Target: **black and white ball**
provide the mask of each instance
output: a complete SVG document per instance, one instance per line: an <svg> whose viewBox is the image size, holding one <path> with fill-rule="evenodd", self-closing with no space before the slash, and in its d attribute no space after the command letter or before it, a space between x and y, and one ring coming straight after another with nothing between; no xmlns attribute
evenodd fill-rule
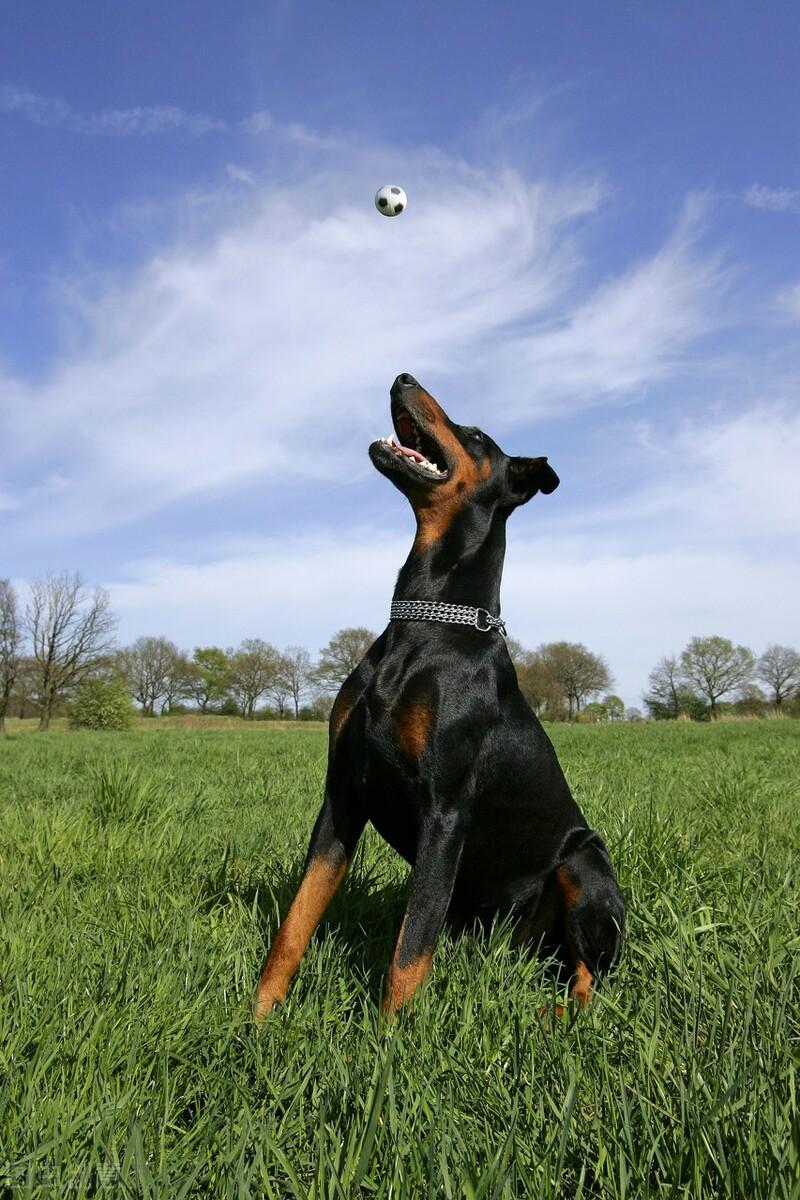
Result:
<svg viewBox="0 0 800 1200"><path fill-rule="evenodd" d="M407 205L407 199L405 191L401 187L394 185L384 185L377 192L375 196L375 205L379 212L385 216L390 217L400 215L405 209Z"/></svg>

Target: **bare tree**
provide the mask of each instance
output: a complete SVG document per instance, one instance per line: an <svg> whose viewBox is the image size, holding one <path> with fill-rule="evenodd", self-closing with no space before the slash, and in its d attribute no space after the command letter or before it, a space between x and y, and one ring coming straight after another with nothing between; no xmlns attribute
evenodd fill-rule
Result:
<svg viewBox="0 0 800 1200"><path fill-rule="evenodd" d="M13 710L19 718L29 714L29 710L37 708L32 698L35 693L34 681L35 677L35 662L30 655L21 655L19 659L19 665L8 711L9 716Z"/></svg>
<svg viewBox="0 0 800 1200"><path fill-rule="evenodd" d="M48 730L56 699L73 688L89 675L107 663L112 648L116 619L110 611L108 593L98 586L90 596L79 573L63 572L32 582L30 600L27 606L24 624L30 638L34 670L34 700L40 712L39 730Z"/></svg>
<svg viewBox="0 0 800 1200"><path fill-rule="evenodd" d="M516 638L509 636L505 640L506 649L513 664L517 670L525 665L531 657L531 652L524 647Z"/></svg>
<svg viewBox="0 0 800 1200"><path fill-rule="evenodd" d="M650 673L648 693L644 698L648 708L654 716L661 718L677 718L683 710L686 690L686 686L679 659L674 654L661 659Z"/></svg>
<svg viewBox="0 0 800 1200"><path fill-rule="evenodd" d="M21 636L17 597L10 580L0 578L0 733L5 732L5 719L9 704L20 670L20 650Z"/></svg>
<svg viewBox="0 0 800 1200"><path fill-rule="evenodd" d="M298 645L293 645L286 648L281 658L281 667L294 707L296 720L298 718L301 700L307 689L312 677L312 667L310 655L307 649Z"/></svg>
<svg viewBox="0 0 800 1200"><path fill-rule="evenodd" d="M237 650L228 652L230 663L230 689L245 718L253 720L257 701L269 690L280 667L280 657L274 646L259 639L245 639Z"/></svg>
<svg viewBox="0 0 800 1200"><path fill-rule="evenodd" d="M171 663L169 671L165 680L163 695L160 711L162 716L166 713L170 713L177 702L183 699L191 698L195 681L196 671L195 666L184 651L179 651Z"/></svg>
<svg viewBox="0 0 800 1200"><path fill-rule="evenodd" d="M577 714L586 699L612 684L612 676L604 659L590 651L582 644L563 641L541 645L537 652L538 660L562 690L568 701L570 719Z"/></svg>
<svg viewBox="0 0 800 1200"><path fill-rule="evenodd" d="M676 655L664 656L652 670L649 677L649 690L648 695L659 703L674 717L678 716L681 706L680 694L683 683L680 664Z"/></svg>
<svg viewBox="0 0 800 1200"><path fill-rule="evenodd" d="M282 655L278 655L275 669L266 690L271 702L275 709L279 718L284 718L288 703L292 695L288 666Z"/></svg>
<svg viewBox="0 0 800 1200"><path fill-rule="evenodd" d="M175 644L163 637L140 637L130 646L119 651L117 657L118 667L125 679L134 698L141 706L143 716L154 716L156 704L165 696L170 678L179 652Z"/></svg>
<svg viewBox="0 0 800 1200"><path fill-rule="evenodd" d="M772 698L776 709L780 710L784 701L800 690L800 654L791 648L773 644L768 647L759 659L756 668L757 677L767 684L772 690Z"/></svg>
<svg viewBox="0 0 800 1200"><path fill-rule="evenodd" d="M716 717L716 705L718 700L727 693L750 682L755 668L755 658L751 650L742 646L736 646L728 639L716 635L704 638L694 637L681 654L681 666L684 677L696 687L708 701L712 720Z"/></svg>
<svg viewBox="0 0 800 1200"><path fill-rule="evenodd" d="M337 690L363 658L375 640L375 634L362 626L338 631L321 651L315 674L316 679L323 688L332 691Z"/></svg>

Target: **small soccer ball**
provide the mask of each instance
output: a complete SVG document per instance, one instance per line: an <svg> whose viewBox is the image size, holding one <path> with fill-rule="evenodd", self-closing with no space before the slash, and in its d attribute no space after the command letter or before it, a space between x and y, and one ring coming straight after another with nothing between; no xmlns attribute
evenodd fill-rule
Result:
<svg viewBox="0 0 800 1200"><path fill-rule="evenodd" d="M399 215L404 211L407 205L407 197L403 189L395 185L385 185L378 190L375 196L375 205L379 212L385 216L390 217Z"/></svg>

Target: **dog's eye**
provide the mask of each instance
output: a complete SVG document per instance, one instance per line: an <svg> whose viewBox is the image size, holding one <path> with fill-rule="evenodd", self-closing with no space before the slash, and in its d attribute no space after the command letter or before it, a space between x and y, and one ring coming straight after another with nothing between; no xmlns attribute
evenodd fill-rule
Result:
<svg viewBox="0 0 800 1200"><path fill-rule="evenodd" d="M474 429L469 431L469 435L470 439L482 444L485 439L483 434L480 430Z"/></svg>

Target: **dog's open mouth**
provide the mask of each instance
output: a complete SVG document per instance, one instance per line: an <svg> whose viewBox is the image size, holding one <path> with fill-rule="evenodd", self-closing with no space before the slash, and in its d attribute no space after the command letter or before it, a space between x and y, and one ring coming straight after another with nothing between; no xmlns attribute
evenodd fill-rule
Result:
<svg viewBox="0 0 800 1200"><path fill-rule="evenodd" d="M442 479L449 474L448 467L441 449L435 439L420 426L406 409L399 407L393 415L396 433L379 439L379 443L421 475Z"/></svg>

